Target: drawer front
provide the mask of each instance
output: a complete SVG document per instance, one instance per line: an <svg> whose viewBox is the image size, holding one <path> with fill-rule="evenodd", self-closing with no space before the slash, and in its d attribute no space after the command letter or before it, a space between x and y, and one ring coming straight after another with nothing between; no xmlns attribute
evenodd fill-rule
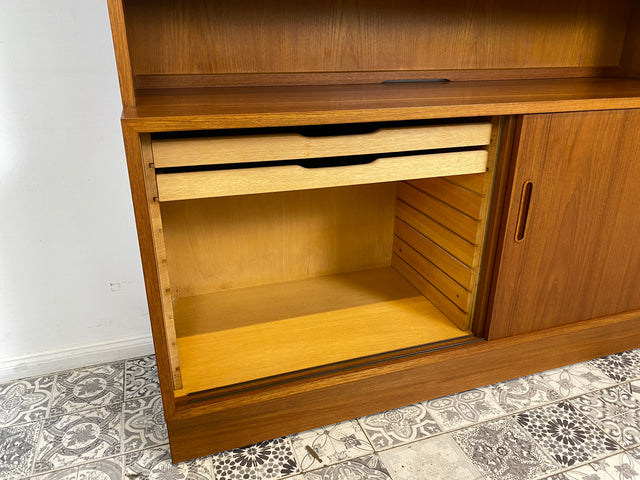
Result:
<svg viewBox="0 0 640 480"><path fill-rule="evenodd" d="M487 166L488 154L486 150L469 151L380 158L370 163L332 167L306 168L298 165L270 166L241 169L210 170L178 173L160 173L156 176L159 201L169 201L286 191L365 184L474 173L485 173Z"/></svg>
<svg viewBox="0 0 640 480"><path fill-rule="evenodd" d="M265 135L245 135L196 138L158 139L152 141L154 161L156 168L162 168L285 160L388 153L453 148L484 146L490 144L491 126L489 122L446 125L430 125L382 128L370 133L347 135L310 137L295 133L285 133Z"/></svg>

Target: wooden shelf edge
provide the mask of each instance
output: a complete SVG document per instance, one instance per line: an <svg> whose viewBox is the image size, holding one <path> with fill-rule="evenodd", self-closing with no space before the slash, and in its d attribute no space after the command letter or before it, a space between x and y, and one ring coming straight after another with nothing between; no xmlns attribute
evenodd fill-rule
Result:
<svg viewBox="0 0 640 480"><path fill-rule="evenodd" d="M556 79L469 81L433 85L421 83L266 87L233 87L138 91L137 107L124 108L123 121L130 127L140 132L170 131L225 128L244 128L294 125L449 118L592 110L640 108L640 80L624 78L563 78Z"/></svg>
<svg viewBox="0 0 640 480"><path fill-rule="evenodd" d="M167 419L173 461L178 462L204 455L297 432L312 427L349 419L486 385L638 347L640 343L640 310L490 342L483 342L405 360L357 372L346 372L327 378L309 380L303 384L260 393L253 393L197 408L181 408ZM286 411L286 423L282 420Z"/></svg>

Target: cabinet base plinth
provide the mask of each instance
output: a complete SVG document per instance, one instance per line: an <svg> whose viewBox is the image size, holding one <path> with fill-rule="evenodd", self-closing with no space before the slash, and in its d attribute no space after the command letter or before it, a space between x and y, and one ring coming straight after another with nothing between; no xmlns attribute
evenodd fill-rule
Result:
<svg viewBox="0 0 640 480"><path fill-rule="evenodd" d="M298 383L238 395L228 399L184 405L167 421L173 462L178 462L358 417L510 379L639 347L640 343L640 310L523 335L473 344L395 361L384 366L337 374L329 378L313 379Z"/></svg>

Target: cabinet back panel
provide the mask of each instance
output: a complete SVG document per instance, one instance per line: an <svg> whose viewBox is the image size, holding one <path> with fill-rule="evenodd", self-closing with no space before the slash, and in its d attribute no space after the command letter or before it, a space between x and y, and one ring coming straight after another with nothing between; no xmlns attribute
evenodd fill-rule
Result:
<svg viewBox="0 0 640 480"><path fill-rule="evenodd" d="M133 75L241 74L248 73L388 71L618 66L622 52L632 0L542 0L522 2L499 0L481 2L470 0L370 0L323 0L303 2L296 0L221 0L213 2L198 0L128 0L124 4Z"/></svg>
<svg viewBox="0 0 640 480"><path fill-rule="evenodd" d="M161 204L173 298L302 279L315 276L354 271L390 265L391 260L394 214L395 188L394 182L360 186L170 202Z"/></svg>

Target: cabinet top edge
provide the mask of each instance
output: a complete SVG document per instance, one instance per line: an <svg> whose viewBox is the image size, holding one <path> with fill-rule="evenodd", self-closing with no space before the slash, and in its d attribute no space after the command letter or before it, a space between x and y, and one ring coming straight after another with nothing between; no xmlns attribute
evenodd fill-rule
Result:
<svg viewBox="0 0 640 480"><path fill-rule="evenodd" d="M640 79L607 77L603 78L572 78L554 79L473 81L440 83L413 83L264 87L235 87L192 89L142 90L137 92L137 106L124 108L122 119L124 125L138 132L172 131L229 128L245 128L313 124L350 123L420 119L431 119L593 110L640 108Z"/></svg>

